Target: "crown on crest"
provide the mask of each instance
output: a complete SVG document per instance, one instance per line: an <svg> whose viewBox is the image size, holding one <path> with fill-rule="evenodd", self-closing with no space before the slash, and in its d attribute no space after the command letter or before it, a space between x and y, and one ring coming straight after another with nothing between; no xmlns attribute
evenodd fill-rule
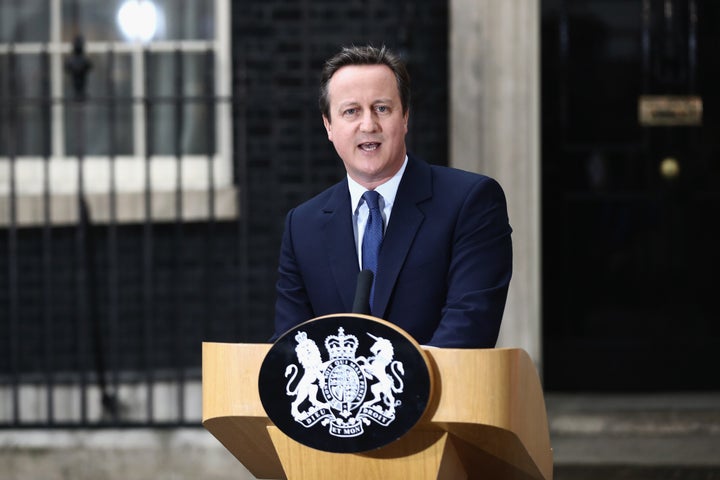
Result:
<svg viewBox="0 0 720 480"><path fill-rule="evenodd" d="M303 349L307 349L314 345L316 350L317 348L314 341L308 339L306 332L300 331L295 335L295 339L298 345L296 347L296 351Z"/></svg>
<svg viewBox="0 0 720 480"><path fill-rule="evenodd" d="M338 330L338 335L334 335L328 336L325 340L325 346L331 360L342 358L347 358L354 359L357 348L359 343L357 337L353 335L345 335L344 330L341 326Z"/></svg>

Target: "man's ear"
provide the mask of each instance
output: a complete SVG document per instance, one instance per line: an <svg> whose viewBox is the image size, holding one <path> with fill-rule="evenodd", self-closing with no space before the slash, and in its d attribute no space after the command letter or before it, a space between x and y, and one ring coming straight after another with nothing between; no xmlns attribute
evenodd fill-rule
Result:
<svg viewBox="0 0 720 480"><path fill-rule="evenodd" d="M326 130L329 141L333 142L332 141L332 129L330 120L324 114L322 117L324 126Z"/></svg>

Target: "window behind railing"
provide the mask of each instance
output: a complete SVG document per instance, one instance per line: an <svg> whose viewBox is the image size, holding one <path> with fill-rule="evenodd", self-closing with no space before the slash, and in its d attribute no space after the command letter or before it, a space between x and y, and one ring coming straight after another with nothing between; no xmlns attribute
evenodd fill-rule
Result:
<svg viewBox="0 0 720 480"><path fill-rule="evenodd" d="M73 223L78 219L75 197L81 193L92 209L95 221L107 221L112 213L119 222L142 221L147 206L156 220L172 220L177 214L188 220L204 219L214 215L234 219L236 211L228 202L233 190L232 173L229 22L215 22L216 18L230 15L227 0L108 1L32 0L25 2L11 2L1 1L2 25L0 32L0 94L4 106L0 124L0 194L17 193L18 202L13 211L4 197L0 206L0 222L8 224L11 213L19 226L43 224L41 193L48 191L53 197L49 221L55 225ZM179 213L173 193L181 190L187 199ZM150 206L137 197L148 190L153 194ZM112 191L117 199L112 212L106 196ZM221 199L206 196L209 189L216 189Z"/></svg>

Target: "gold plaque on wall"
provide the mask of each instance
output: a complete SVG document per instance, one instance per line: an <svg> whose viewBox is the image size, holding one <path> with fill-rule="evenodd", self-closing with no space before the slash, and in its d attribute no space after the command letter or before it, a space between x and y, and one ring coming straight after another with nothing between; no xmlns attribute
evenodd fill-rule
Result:
<svg viewBox="0 0 720 480"><path fill-rule="evenodd" d="M702 125L702 98L698 96L660 95L644 95L639 97L638 106L638 111L639 121L642 126L697 126Z"/></svg>

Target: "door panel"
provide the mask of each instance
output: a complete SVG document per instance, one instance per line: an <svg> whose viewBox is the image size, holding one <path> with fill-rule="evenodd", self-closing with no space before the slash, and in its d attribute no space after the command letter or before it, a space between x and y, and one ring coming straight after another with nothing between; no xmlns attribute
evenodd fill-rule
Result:
<svg viewBox="0 0 720 480"><path fill-rule="evenodd" d="M559 390L606 390L720 389L720 375L715 374L720 348L720 285L715 278L720 267L720 250L713 234L720 219L720 60L720 37L714 27L720 23L720 2L709 0L545 0L543 6L542 70L543 268L544 377L547 388ZM658 101L650 116L639 116L642 98ZM691 112L702 103L701 121Z"/></svg>

